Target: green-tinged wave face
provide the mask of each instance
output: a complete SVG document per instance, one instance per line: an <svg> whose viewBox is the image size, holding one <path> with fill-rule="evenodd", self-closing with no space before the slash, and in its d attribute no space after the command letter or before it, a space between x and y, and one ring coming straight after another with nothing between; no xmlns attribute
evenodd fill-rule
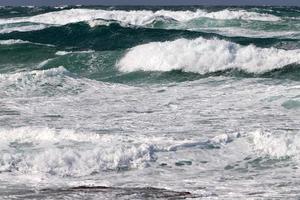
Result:
<svg viewBox="0 0 300 200"><path fill-rule="evenodd" d="M58 68L62 66L67 70L77 76L83 77L96 80L108 82L127 83L131 84L136 83L140 84L145 83L160 83L190 81L213 76L227 76L245 78L257 78L261 77L268 78L296 80L299 81L300 73L299 65L295 64L287 65L282 67L264 71L257 73L249 71L246 69L232 68L221 70L216 69L213 71L202 72L200 67L195 69L197 71L189 71L184 68L176 69L178 68L163 70L152 70L151 67L147 70L139 69L127 72L121 69L118 64L128 52L128 50L118 50L94 51L90 50L86 51L59 51L56 47L50 46L45 46L38 44L24 43L26 44L19 44L4 46L0 49L1 53L1 60L0 64L1 68L1 73L14 73L23 71L38 70L48 70L54 68Z"/></svg>
<svg viewBox="0 0 300 200"><path fill-rule="evenodd" d="M74 75L102 81L128 83L151 83L194 80L211 76L258 77L299 80L300 42L299 36L300 30L300 17L298 8L254 7L239 8L235 7L217 7L213 8L201 7L184 7L180 8L164 7L121 7L113 8L97 7L79 8L75 7L47 8L26 7L20 8L5 7L0 9L0 40L0 72L5 73L56 68L62 66Z"/></svg>
<svg viewBox="0 0 300 200"><path fill-rule="evenodd" d="M250 38L242 36L229 37L214 33L201 32L197 31L166 29L149 28L139 27L123 27L118 24L113 23L106 26L100 25L102 26L91 27L85 23L80 22L78 23L55 27L49 27L42 30L39 30L27 32L17 32L7 33L0 35L0 40L16 39L20 39L25 41L29 41L33 43L38 43L54 45L62 50L85 50L89 49L96 50L105 50L126 49L141 44L158 41L169 41L181 38L194 39L200 37L211 39L217 38L234 42L239 44L246 45L254 44L259 47L270 47L275 46L278 48L297 48L300 44L298 39L290 38L285 39L281 38Z"/></svg>

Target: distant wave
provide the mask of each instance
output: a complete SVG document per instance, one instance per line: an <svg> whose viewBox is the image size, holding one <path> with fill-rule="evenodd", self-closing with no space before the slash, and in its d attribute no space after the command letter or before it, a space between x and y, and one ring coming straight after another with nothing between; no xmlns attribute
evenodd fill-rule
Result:
<svg viewBox="0 0 300 200"><path fill-rule="evenodd" d="M192 39L200 37L204 37L208 39L216 37L216 38L230 40L230 41L244 45L254 44L259 47L270 47L276 45L279 49L282 45L285 49L290 47L294 48L300 45L297 39L285 38L266 38L232 37L224 36L219 34L200 31L176 30L161 29L157 28L131 27L123 27L116 23L111 23L108 25L102 25L91 28L87 23L77 22L79 23L69 24L62 26L49 27L42 30L38 30L27 32L13 32L4 34L0 34L0 40L9 40L11 39L29 41L33 43L48 44L55 45L60 48L65 48L79 50L93 49L94 50L103 50L124 49L132 47L140 44L159 41L167 41L182 38Z"/></svg>
<svg viewBox="0 0 300 200"><path fill-rule="evenodd" d="M0 19L0 24L4 24L25 22L40 23L49 24L64 25L70 23L93 20L95 19L114 20L128 24L135 25L145 25L151 23L155 20L159 18L167 18L182 22L187 21L194 19L201 18L207 18L227 20L238 19L244 20L267 21L278 21L281 19L279 17L269 14L257 13L244 10L229 10L227 9L219 11L213 12L208 12L204 10L199 9L195 11L177 11L161 10L157 11L143 10L128 11L118 10L107 10L81 9L71 9L65 10L52 12L38 15L30 17L14 18L4 19Z"/></svg>
<svg viewBox="0 0 300 200"><path fill-rule="evenodd" d="M300 38L300 31L297 25L299 19L292 17L276 16L277 12L273 12L269 13L262 9L256 12L252 9L247 10L240 8L228 8L215 11L202 9L192 10L182 10L178 11L161 9L156 11L148 10L115 10L93 9L75 8L77 9L68 9L49 12L32 16L8 18L0 18L0 34L15 32L28 32L45 29L52 26L63 26L76 23L85 22L92 28L99 26L109 25L113 23L117 23L124 27L137 27L150 28L167 29L186 30L213 33L226 36L238 36L262 38L268 38L272 37L281 38Z"/></svg>

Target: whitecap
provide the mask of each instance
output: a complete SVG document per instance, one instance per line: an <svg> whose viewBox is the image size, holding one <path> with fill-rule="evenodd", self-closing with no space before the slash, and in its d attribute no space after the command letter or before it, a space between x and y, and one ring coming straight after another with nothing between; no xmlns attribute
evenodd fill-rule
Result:
<svg viewBox="0 0 300 200"><path fill-rule="evenodd" d="M216 39L210 39L198 38L193 40L183 39L178 39L174 41L160 42L153 42L137 46L130 49L128 51L116 64L119 70L123 72L146 71L162 71L181 70L185 72L191 72L203 74L231 69L237 69L252 73L262 73L276 69L278 69L291 64L300 62L300 50L286 50L274 48L260 48L253 45L244 46L228 41Z"/></svg>

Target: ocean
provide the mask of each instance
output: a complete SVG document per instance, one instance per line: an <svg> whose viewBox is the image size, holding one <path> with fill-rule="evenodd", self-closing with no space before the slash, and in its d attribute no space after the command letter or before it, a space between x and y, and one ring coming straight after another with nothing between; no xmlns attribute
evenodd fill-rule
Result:
<svg viewBox="0 0 300 200"><path fill-rule="evenodd" d="M32 7L0 7L0 199L199 199L300 199L300 7L212 7L208 6L154 7L108 7L94 6Z"/></svg>

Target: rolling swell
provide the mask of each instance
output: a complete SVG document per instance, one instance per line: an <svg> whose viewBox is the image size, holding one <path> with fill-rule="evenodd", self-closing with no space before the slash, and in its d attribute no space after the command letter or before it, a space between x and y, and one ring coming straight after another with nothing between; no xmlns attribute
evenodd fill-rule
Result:
<svg viewBox="0 0 300 200"><path fill-rule="evenodd" d="M0 73L13 73L21 71L38 70L45 70L56 69L62 66L71 73L77 76L106 82L132 84L139 83L163 83L189 81L205 78L212 76L225 76L247 78L255 78L259 77L266 78L287 79L300 81L300 73L299 64L291 63L289 59L289 52L280 49L280 53L283 54L281 59L282 65L275 68L269 64L268 60L262 59L270 68L265 68L265 70L255 72L255 68L251 68L251 61L248 65L245 60L245 68L234 67L222 68L222 64L217 69L217 63L213 64L208 61L205 57L201 58L203 67L205 62L212 64L208 66L207 71L201 71L201 66L196 67L196 65L190 64L190 67L194 67L194 71L189 71L188 68L177 68L170 62L169 68L161 71L152 71L151 67L146 70L140 70L124 71L115 65L123 59L129 60L125 55L131 51L125 50L95 51L56 51L56 47L35 45L30 43L18 44L8 46L0 46L1 54ZM180 52L177 57L182 57L181 64L182 67L187 66L192 62L194 53L193 49L190 51L186 51L185 55L180 56ZM214 59L226 54L226 50L222 50L219 54L214 53ZM135 58L142 58L146 55L137 55L131 59L131 62L136 62ZM265 56L269 51L269 56L277 57L276 50L274 54L266 49ZM150 63L150 59L155 57L156 53L152 57L148 57L148 60L143 67ZM219 46L226 41L215 39L215 42L220 42ZM165 57L162 61L167 62L169 58ZM251 46L247 46L243 48L251 50ZM214 42L214 40L208 40L208 42ZM228 57L236 55L234 53ZM292 49L290 53L295 52ZM129 65L126 62L124 66ZM157 66L153 63L153 67ZM170 51L168 54L171 55Z"/></svg>
<svg viewBox="0 0 300 200"><path fill-rule="evenodd" d="M0 40L15 39L20 39L32 42L56 45L58 48L65 49L79 50L88 49L99 50L101 51L106 50L125 49L144 43L155 41L165 41L183 37L186 38L195 38L200 36L209 37L217 36L216 34L202 33L186 31L176 30L153 29L129 27L123 27L116 23L105 26L99 26L92 28L87 24L82 22L71 24L58 27L50 27L42 30L27 32L14 32L0 35Z"/></svg>
<svg viewBox="0 0 300 200"><path fill-rule="evenodd" d="M269 38L259 38L237 37L228 37L213 33L209 33L197 31L157 29L137 27L123 27L117 23L102 26L90 27L87 23L79 22L80 23L69 24L57 27L49 27L42 30L39 30L27 32L13 32L4 34L0 34L0 40L19 39L37 43L56 45L60 49L84 50L88 49L99 50L105 50L126 49L140 44L159 41L165 41L174 40L180 38L195 39L193 38L203 37L208 39L213 38L223 39L243 45L253 44L259 47L270 47L275 46L278 48L289 48L289 46L296 48L300 46L299 40L295 39Z"/></svg>
<svg viewBox="0 0 300 200"><path fill-rule="evenodd" d="M299 40L289 38L285 39L281 38L263 38L231 37L220 35L216 33L211 33L196 31L168 29L150 28L130 26L125 27L115 22L111 22L107 25L100 25L92 27L89 23L82 22L59 26L54 26L39 30L24 32L13 32L0 34L0 38L3 44L7 43L7 45L0 45L0 72L4 73L22 70L46 70L63 66L72 73L92 79L103 81L125 83L151 83L191 81L211 76L256 77L277 78L289 79L299 81L300 75L299 64L294 63L298 60L290 62L288 52L282 59L288 58L280 67L270 67L257 73L249 68L245 69L237 67L220 67L212 66L206 71L201 72L188 70L172 66L167 70L131 70L133 71L120 70L116 65L118 62L126 57L127 53L141 45L147 45L156 42L172 42L178 40L198 40L201 38L210 41L222 41L226 42L232 46L240 45L246 48L263 48L267 51L274 48L291 51L297 50L300 46ZM183 53L188 57L183 57L186 63L180 63L184 66L188 66L190 62L189 59L194 53L187 51ZM227 52L222 50L218 56L213 50L210 55L219 57ZM54 54L59 51L68 51L64 54ZM265 65L268 65L268 60L265 60ZM201 62L206 62L204 57ZM94 52L85 50L95 50ZM139 54L133 56L137 58ZM292 54L298 57L296 53ZM161 67L154 65L152 67ZM164 57L162 60L166 61Z"/></svg>
<svg viewBox="0 0 300 200"><path fill-rule="evenodd" d="M210 71L205 72L203 73L195 71L193 72L185 70L184 68L180 69L173 68L163 71L141 70L137 70L129 72L124 72L117 67L115 67L115 63L121 60L127 54L122 50L120 51L83 52L75 52L60 56L47 62L41 69L47 69L56 68L63 65L68 71L81 76L96 80L129 84L135 84L148 83L155 84L160 83L177 82L190 81L215 76L224 76L246 78L265 78L286 79L298 81L300 80L300 71L299 64L290 64L274 69L271 68L261 72L247 71L247 69L238 68L218 69L214 69L212 64ZM190 61L187 59L186 64Z"/></svg>

